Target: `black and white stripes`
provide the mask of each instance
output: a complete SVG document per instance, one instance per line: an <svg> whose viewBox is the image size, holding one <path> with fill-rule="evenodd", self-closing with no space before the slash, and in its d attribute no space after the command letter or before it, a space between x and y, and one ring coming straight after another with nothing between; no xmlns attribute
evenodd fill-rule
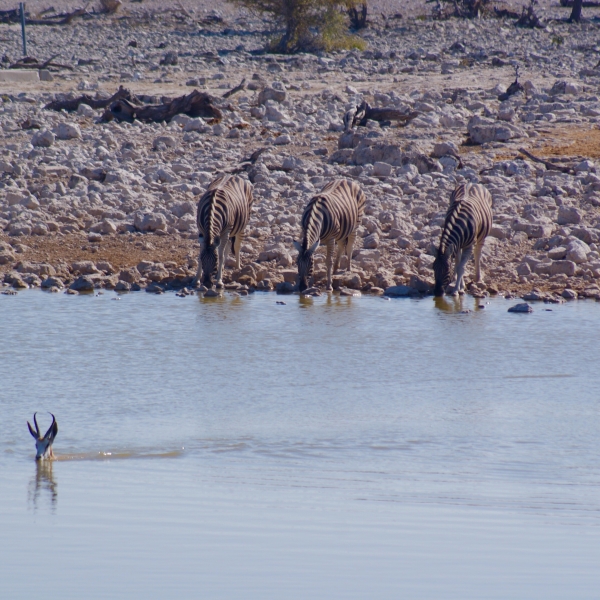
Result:
<svg viewBox="0 0 600 600"><path fill-rule="evenodd" d="M253 199L252 193L253 185L238 176L225 175L214 180L198 202L197 221L200 244L200 253L198 270L196 279L208 287L212 287L212 279L216 271L217 277L217 286L223 286L222 273L227 251L227 245L230 238L237 263L237 268L240 269L240 250L244 230L249 220Z"/></svg>
<svg viewBox="0 0 600 600"><path fill-rule="evenodd" d="M297 261L299 290L303 292L308 286L308 281L312 274L315 251L321 243L326 245L327 288L332 290L332 273L338 268L341 255L345 252L348 258L348 270L351 269L352 252L357 230L363 215L365 203L365 196L358 184L347 180L337 179L325 185L319 194L311 199L304 211L302 219L303 238L301 242L293 242L299 252ZM333 250L337 243L337 251L334 265L333 260Z"/></svg>
<svg viewBox="0 0 600 600"><path fill-rule="evenodd" d="M450 259L455 258L456 281L453 292L461 294L464 290L463 276L465 266L474 251L475 263L475 281L480 281L481 277L480 261L483 244L492 227L492 195L481 185L468 183L459 185L452 193L436 257L433 266L435 278L434 296L442 296L450 282Z"/></svg>

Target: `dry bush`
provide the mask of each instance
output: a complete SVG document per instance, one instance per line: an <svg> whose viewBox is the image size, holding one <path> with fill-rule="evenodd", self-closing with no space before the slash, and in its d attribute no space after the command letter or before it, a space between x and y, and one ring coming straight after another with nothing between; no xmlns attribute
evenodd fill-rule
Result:
<svg viewBox="0 0 600 600"><path fill-rule="evenodd" d="M356 48L363 49L366 45L361 38L349 34L347 25L343 15L352 8L364 3L358 0L230 0L235 4L243 6L251 10L268 15L286 30L283 35L272 41L269 49L274 52L291 53L303 51L330 50L348 48Z"/></svg>

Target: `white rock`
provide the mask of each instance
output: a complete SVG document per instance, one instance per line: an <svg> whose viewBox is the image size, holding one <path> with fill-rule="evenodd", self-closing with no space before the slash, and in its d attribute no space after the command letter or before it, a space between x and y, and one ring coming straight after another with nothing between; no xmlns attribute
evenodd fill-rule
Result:
<svg viewBox="0 0 600 600"><path fill-rule="evenodd" d="M39 147L49 147L53 145L55 141L55 135L50 131L46 129L42 129L34 134L31 140L31 145Z"/></svg>
<svg viewBox="0 0 600 600"><path fill-rule="evenodd" d="M81 138L81 132L79 126L75 124L71 123L60 123L56 128L56 137L61 140L68 140L72 139Z"/></svg>
<svg viewBox="0 0 600 600"><path fill-rule="evenodd" d="M82 103L78 105L77 114L81 116L93 118L95 116L95 112L93 108L86 104Z"/></svg>
<svg viewBox="0 0 600 600"><path fill-rule="evenodd" d="M571 261L577 264L583 263L587 261L587 256L591 251L590 247L584 242L578 239L576 239L571 241L568 245L566 249L566 258Z"/></svg>
<svg viewBox="0 0 600 600"><path fill-rule="evenodd" d="M373 173L372 171L373 176L378 176L387 177L391 174L392 170L392 165L384 162L375 162L373 166Z"/></svg>
<svg viewBox="0 0 600 600"><path fill-rule="evenodd" d="M284 134L279 136L274 140L274 144L277 145L286 145L291 143L292 141L290 136L286 134Z"/></svg>

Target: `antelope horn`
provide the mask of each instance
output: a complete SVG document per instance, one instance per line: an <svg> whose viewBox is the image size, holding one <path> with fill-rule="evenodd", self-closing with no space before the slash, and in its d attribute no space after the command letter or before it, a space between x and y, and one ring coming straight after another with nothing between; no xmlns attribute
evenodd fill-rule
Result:
<svg viewBox="0 0 600 600"><path fill-rule="evenodd" d="M27 423L30 433L34 439L38 440L38 436L28 421Z"/></svg>
<svg viewBox="0 0 600 600"><path fill-rule="evenodd" d="M39 426L37 422L36 417L37 412L35 413L34 414L34 418L33 418L36 429L37 435L39 439L41 437L40 434Z"/></svg>
<svg viewBox="0 0 600 600"><path fill-rule="evenodd" d="M52 413L48 413L51 414L53 420L51 425L46 433L44 437L44 439L49 439L51 440L55 438L58 432L58 428L55 417Z"/></svg>

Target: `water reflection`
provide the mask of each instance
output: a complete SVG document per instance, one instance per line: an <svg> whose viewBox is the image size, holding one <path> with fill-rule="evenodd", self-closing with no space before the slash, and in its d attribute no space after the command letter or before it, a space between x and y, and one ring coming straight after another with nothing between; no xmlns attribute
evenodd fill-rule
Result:
<svg viewBox="0 0 600 600"><path fill-rule="evenodd" d="M50 501L50 507L53 514L56 510L57 500L57 484L53 475L53 461L41 460L36 462L36 470L35 474L30 480L28 492L28 501L35 512L38 508L41 497L48 497Z"/></svg>
<svg viewBox="0 0 600 600"><path fill-rule="evenodd" d="M434 302L437 309L447 313L458 313L464 310L463 306L464 296L452 296L434 297Z"/></svg>

